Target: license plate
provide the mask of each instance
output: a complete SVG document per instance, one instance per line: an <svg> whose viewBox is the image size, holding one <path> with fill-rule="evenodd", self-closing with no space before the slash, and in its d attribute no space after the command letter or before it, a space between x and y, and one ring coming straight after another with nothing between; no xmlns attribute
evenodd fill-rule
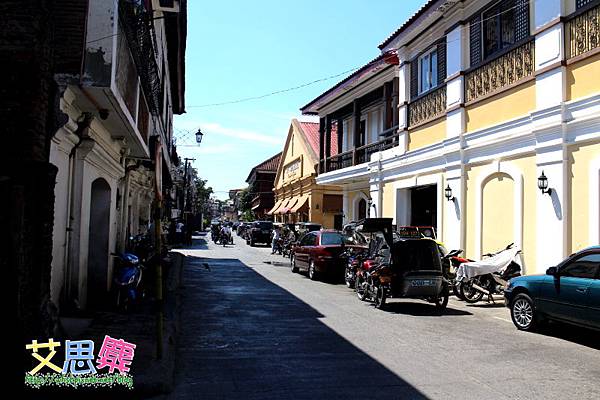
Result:
<svg viewBox="0 0 600 400"><path fill-rule="evenodd" d="M416 287L431 286L435 283L431 280L414 280L411 282L411 286Z"/></svg>

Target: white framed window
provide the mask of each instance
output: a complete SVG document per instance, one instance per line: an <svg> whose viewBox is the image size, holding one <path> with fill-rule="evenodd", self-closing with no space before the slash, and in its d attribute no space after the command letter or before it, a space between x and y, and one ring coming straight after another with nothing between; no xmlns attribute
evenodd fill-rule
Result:
<svg viewBox="0 0 600 400"><path fill-rule="evenodd" d="M419 73L418 93L421 94L437 86L438 84L438 64L437 47L433 47L431 50L420 56L418 60Z"/></svg>

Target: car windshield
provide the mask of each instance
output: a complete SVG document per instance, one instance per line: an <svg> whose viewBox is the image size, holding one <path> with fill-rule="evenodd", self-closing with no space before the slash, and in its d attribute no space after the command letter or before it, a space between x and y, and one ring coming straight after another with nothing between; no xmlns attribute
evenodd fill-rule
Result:
<svg viewBox="0 0 600 400"><path fill-rule="evenodd" d="M439 252L437 245L434 241L423 239L425 240L407 240L394 243L393 260L394 265L401 269L410 271L423 270L441 270L441 262Z"/></svg>
<svg viewBox="0 0 600 400"><path fill-rule="evenodd" d="M321 234L321 245L341 245L343 240L341 234L337 232L325 232Z"/></svg>
<svg viewBox="0 0 600 400"><path fill-rule="evenodd" d="M272 222L257 222L256 224L256 228L263 230L269 230L273 229L273 225Z"/></svg>

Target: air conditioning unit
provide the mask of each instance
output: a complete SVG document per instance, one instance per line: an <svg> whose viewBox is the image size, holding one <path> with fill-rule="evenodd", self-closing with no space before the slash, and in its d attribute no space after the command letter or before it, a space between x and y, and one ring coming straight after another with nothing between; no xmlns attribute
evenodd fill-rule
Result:
<svg viewBox="0 0 600 400"><path fill-rule="evenodd" d="M180 1L178 0L152 0L153 9L156 11L169 12L174 13L178 13L180 9Z"/></svg>

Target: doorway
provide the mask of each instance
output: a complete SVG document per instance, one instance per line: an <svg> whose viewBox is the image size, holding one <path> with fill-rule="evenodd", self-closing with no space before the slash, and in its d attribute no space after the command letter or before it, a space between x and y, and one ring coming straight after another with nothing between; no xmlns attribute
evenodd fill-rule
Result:
<svg viewBox="0 0 600 400"><path fill-rule="evenodd" d="M396 205L396 226L432 226L437 231L438 203L437 184L434 184L397 190Z"/></svg>
<svg viewBox="0 0 600 400"><path fill-rule="evenodd" d="M88 256L88 265L87 278L88 288L87 303L90 308L98 308L105 301L108 290L109 241L110 222L111 189L107 181L102 178L99 178L92 182L91 191Z"/></svg>

